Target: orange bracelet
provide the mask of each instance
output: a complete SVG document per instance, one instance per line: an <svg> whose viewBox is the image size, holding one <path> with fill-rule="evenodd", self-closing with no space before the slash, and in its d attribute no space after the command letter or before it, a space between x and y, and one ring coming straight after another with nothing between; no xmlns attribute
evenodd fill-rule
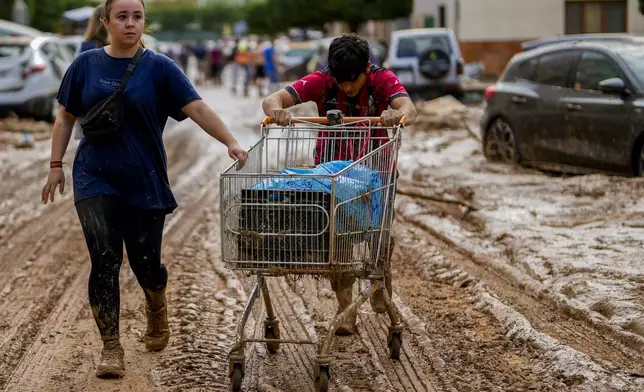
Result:
<svg viewBox="0 0 644 392"><path fill-rule="evenodd" d="M50 164L50 168L62 168L63 166L63 162L61 161L51 161Z"/></svg>

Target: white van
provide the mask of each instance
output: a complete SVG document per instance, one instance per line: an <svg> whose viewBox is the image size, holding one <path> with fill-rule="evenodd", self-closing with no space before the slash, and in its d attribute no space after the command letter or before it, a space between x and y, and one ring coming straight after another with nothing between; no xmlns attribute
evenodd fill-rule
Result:
<svg viewBox="0 0 644 392"><path fill-rule="evenodd" d="M396 31L392 33L388 59L385 65L397 75L410 94L424 97L439 94L450 94L458 97L463 95L463 84L464 62L461 56L460 47L455 35L451 29L439 28L422 28Z"/></svg>

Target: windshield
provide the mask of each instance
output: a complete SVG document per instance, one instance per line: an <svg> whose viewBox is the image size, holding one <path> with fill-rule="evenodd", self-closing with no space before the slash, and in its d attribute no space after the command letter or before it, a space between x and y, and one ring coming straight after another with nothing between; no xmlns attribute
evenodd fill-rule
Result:
<svg viewBox="0 0 644 392"><path fill-rule="evenodd" d="M429 35L427 36L420 36L400 38L398 48L397 57L402 58L406 58L417 57L424 52L431 48L440 48L450 55L452 54L449 37L446 35Z"/></svg>
<svg viewBox="0 0 644 392"><path fill-rule="evenodd" d="M640 47L633 47L633 49L626 50L619 52L620 57L624 60L634 76L636 77L637 81L641 87L644 87L644 46Z"/></svg>
<svg viewBox="0 0 644 392"><path fill-rule="evenodd" d="M28 45L24 44L8 43L0 43L0 59L6 59L16 57L18 57L27 51Z"/></svg>

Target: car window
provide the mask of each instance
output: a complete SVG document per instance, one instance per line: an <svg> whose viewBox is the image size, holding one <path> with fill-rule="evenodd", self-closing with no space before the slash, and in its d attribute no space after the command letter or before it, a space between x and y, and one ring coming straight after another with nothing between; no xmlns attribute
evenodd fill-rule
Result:
<svg viewBox="0 0 644 392"><path fill-rule="evenodd" d="M516 65L516 69L514 72L515 74L514 77L526 80L534 81L538 62L538 58L531 58L524 61Z"/></svg>
<svg viewBox="0 0 644 392"><path fill-rule="evenodd" d="M9 58L18 57L25 53L28 47L27 45L21 44L7 43L9 44L0 43L0 59L4 59Z"/></svg>
<svg viewBox="0 0 644 392"><path fill-rule="evenodd" d="M451 55L452 53L449 36L445 35L431 35L427 36L420 36L400 38L398 42L398 48L396 54L398 58L408 58L417 57L424 52L432 48L440 48Z"/></svg>
<svg viewBox="0 0 644 392"><path fill-rule="evenodd" d="M74 59L75 55L73 50L66 44L61 42L57 45L58 49L57 53L60 58L66 61L72 62Z"/></svg>
<svg viewBox="0 0 644 392"><path fill-rule="evenodd" d="M51 59L57 53L57 49L55 45L55 44L48 42L43 44L40 48L40 49L47 58Z"/></svg>
<svg viewBox="0 0 644 392"><path fill-rule="evenodd" d="M287 57L304 57L309 56L315 51L311 49L293 49L291 50L290 50L284 54Z"/></svg>
<svg viewBox="0 0 644 392"><path fill-rule="evenodd" d="M606 79L617 78L623 78L623 74L617 63L609 57L601 53L593 51L584 51L579 61L576 74L575 85L575 89L592 90L599 90L598 83Z"/></svg>
<svg viewBox="0 0 644 392"><path fill-rule="evenodd" d="M644 86L644 47L634 47L627 50L623 50L619 52L619 56L623 59L637 81L641 85L639 86Z"/></svg>
<svg viewBox="0 0 644 392"><path fill-rule="evenodd" d="M557 52L544 54L540 56L538 62L534 80L539 83L559 87L565 87L573 65L573 63L577 55L577 51L559 51Z"/></svg>

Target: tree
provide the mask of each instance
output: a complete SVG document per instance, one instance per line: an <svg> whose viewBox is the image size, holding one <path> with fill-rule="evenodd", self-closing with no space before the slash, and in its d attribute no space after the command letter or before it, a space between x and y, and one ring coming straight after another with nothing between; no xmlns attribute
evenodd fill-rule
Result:
<svg viewBox="0 0 644 392"><path fill-rule="evenodd" d="M411 13L413 9L413 0L329 0L328 7L330 7L329 15L331 20L336 21L343 21L347 23L352 32L357 32L360 27L366 22L370 20L387 20L408 17Z"/></svg>
<svg viewBox="0 0 644 392"><path fill-rule="evenodd" d="M234 4L222 2L211 2L202 7L196 7L189 5L178 3L174 3L162 4L148 7L148 24L154 23L160 25L160 30L164 31L183 32L195 27L205 30L212 31L220 31L224 24L233 20L237 20L243 16L242 10Z"/></svg>
<svg viewBox="0 0 644 392"><path fill-rule="evenodd" d="M644 14L644 0L638 0L639 8L640 13Z"/></svg>
<svg viewBox="0 0 644 392"><path fill-rule="evenodd" d="M409 16L413 8L413 0L330 0L322 1L300 0L266 0L249 4L246 10L246 19L252 31L257 33L268 32L274 33L284 31L291 27L308 28L322 28L325 23L335 21L346 21L353 32L357 31L361 25L370 20L386 20Z"/></svg>
<svg viewBox="0 0 644 392"><path fill-rule="evenodd" d="M12 14L13 10L14 2L13 0L4 0L0 2L0 19L9 20L13 19L12 18Z"/></svg>
<svg viewBox="0 0 644 392"><path fill-rule="evenodd" d="M53 0L27 0L26 2L30 10L31 18L31 26L39 30L46 32L57 32L59 29L61 20L60 19L62 12L61 1Z"/></svg>

